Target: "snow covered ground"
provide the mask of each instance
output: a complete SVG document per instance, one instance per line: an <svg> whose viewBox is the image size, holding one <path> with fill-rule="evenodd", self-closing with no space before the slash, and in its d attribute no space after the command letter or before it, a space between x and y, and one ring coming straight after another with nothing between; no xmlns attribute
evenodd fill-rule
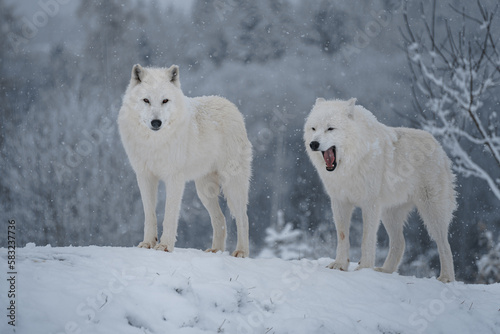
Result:
<svg viewBox="0 0 500 334"><path fill-rule="evenodd" d="M289 261L278 259L235 259L226 254L210 254L191 249L176 249L174 254L135 248L87 247L36 247L30 244L16 251L16 333L250 333L500 333L500 284L488 285L444 284L434 279L422 279L379 273L372 270L341 272L324 268L332 259ZM0 333L12 333L14 328L6 322L9 283L5 277L0 282L2 318ZM7 249L0 249L3 274L7 275Z"/></svg>

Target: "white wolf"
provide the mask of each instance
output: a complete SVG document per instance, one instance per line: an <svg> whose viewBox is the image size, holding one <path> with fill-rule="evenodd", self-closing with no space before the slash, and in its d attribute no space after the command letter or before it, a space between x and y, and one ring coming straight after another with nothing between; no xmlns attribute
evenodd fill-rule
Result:
<svg viewBox="0 0 500 334"><path fill-rule="evenodd" d="M403 233L404 224L410 211L416 207L431 237L436 241L439 253L441 269L439 280L443 282L454 281L454 271L452 254L448 240L448 227L456 207L454 184L454 176L450 168L450 161L442 148L432 135L424 131L406 128L392 128L379 123L373 114L361 106L355 105L356 99L345 101L336 100L327 101L319 97L305 123L304 137L309 157L316 168L330 197L337 233L337 251L336 260L328 266L333 269L348 270L349 228L353 207L362 208L363 227L362 252L359 268L374 268L377 231L381 219L390 237L390 250L382 267L376 270L391 273L397 269L404 252L405 244Z"/></svg>
<svg viewBox="0 0 500 334"><path fill-rule="evenodd" d="M177 227L182 197L186 181L194 179L199 198L209 213L213 229L212 248L206 251L225 251L226 230L226 222L219 205L219 196L221 187L227 199L228 205L237 222L237 246L232 255L236 257L247 257L249 253L249 244L247 208L249 184L251 175L252 148L247 136L243 118L236 106L224 98L213 96L190 98L186 97L181 90L178 66L173 65L169 68L144 68L139 65L134 65L131 80L125 93L118 118L119 130L124 147L136 175L143 203L145 217L144 240L137 246L173 252L177 233ZM155 212L157 197L157 187L160 180L165 182L167 196L163 226L163 234L157 245L157 220Z"/></svg>

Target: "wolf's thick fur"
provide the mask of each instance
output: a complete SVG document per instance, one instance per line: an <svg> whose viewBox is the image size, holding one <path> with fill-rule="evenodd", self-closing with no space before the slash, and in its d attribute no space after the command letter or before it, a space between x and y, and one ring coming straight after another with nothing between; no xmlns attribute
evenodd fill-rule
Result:
<svg viewBox="0 0 500 334"><path fill-rule="evenodd" d="M177 231L177 227L182 196L186 181L194 179L199 198L209 212L213 229L212 247L209 251L225 251L226 223L218 201L221 187L227 199L228 205L237 223L237 246L232 256L245 257L249 255L249 244L247 207L252 155L251 145L247 137L243 117L235 105L223 98L214 96L188 98L181 92L178 67L174 65L169 68L144 68L139 65L134 65L130 83L125 93L118 119L120 135L131 164L136 174L144 208L145 218L144 239L138 246L173 252ZM165 181L167 196L163 226L163 234L157 245L157 223L155 211L157 196L157 187L160 180Z"/></svg>
<svg viewBox="0 0 500 334"><path fill-rule="evenodd" d="M439 280L449 282L454 280L453 258L448 240L448 227L456 206L454 186L454 176L450 167L450 161L442 148L432 135L424 131L406 128L392 128L379 123L372 113L360 106L355 105L355 99L344 101L337 100L327 101L320 98L316 102L306 122L304 132L305 145L310 158L317 170L331 200L338 241L336 259L329 268L344 270L348 269L349 235L349 228L353 207L362 208L363 226L362 253L359 268L374 268L377 231L381 219L390 237L390 250L383 266L377 270L390 273L396 271L404 253L405 245L403 234L404 224L410 211L416 207L431 237L436 241L439 253L441 268Z"/></svg>

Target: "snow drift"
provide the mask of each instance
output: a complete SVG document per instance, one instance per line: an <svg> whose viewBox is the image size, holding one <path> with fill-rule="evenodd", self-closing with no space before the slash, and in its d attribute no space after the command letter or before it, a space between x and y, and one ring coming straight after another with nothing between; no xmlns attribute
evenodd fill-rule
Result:
<svg viewBox="0 0 500 334"><path fill-rule="evenodd" d="M325 269L332 259L286 261L279 259L235 259L226 253L211 254L191 249L177 249L172 253L134 248L88 247L36 247L33 243L17 250L16 259L17 270L16 295L17 315L15 328L7 324L5 315L0 326L0 333L35 333L296 333L495 333L500 329L500 284L486 285L469 285L459 282L444 284L434 278L426 279L379 273L369 269L345 272ZM3 296L8 289L7 279L2 279L0 285ZM7 252L5 248L0 250L6 274ZM2 299L2 308L6 314L5 299Z"/></svg>

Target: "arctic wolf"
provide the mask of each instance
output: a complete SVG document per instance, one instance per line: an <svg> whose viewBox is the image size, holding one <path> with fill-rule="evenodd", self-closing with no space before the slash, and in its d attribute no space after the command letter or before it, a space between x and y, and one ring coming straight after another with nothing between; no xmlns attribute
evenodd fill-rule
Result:
<svg viewBox="0 0 500 334"><path fill-rule="evenodd" d="M406 128L392 128L379 123L373 114L361 106L355 105L356 99L346 101L335 100L327 101L319 97L306 121L304 132L305 145L310 159L316 168L330 198L337 232L337 253L335 262L329 264L330 269L348 270L349 228L353 207L362 208L363 227L362 252L359 268L374 268L377 231L381 219L390 238L390 250L382 267L375 270L390 273L396 271L404 252L405 242L403 235L403 227L410 211L416 207L431 237L436 241L440 259L441 271L438 279L443 282L450 282L454 280L453 258L448 240L448 227L456 206L454 186L454 176L450 168L450 161L434 137L425 131Z"/></svg>
<svg viewBox="0 0 500 334"><path fill-rule="evenodd" d="M249 244L247 208L249 184L251 175L252 148L247 136L243 118L236 106L224 98L213 96L189 98L184 95L181 89L178 66L173 65L169 68L144 68L136 64L132 70L131 80L125 93L118 118L120 135L127 155L136 174L144 209L145 218L144 239L137 247L152 248L172 252L176 241L177 227L182 197L186 181L194 180L199 198L209 213L213 229L212 247L206 251L216 252L225 250L226 230L226 222L219 205L219 196L221 187L227 199L228 205L237 222L237 246L232 255L236 257L247 257L249 253ZM157 245L157 220L155 212L158 182L164 180L167 194L162 237Z"/></svg>

